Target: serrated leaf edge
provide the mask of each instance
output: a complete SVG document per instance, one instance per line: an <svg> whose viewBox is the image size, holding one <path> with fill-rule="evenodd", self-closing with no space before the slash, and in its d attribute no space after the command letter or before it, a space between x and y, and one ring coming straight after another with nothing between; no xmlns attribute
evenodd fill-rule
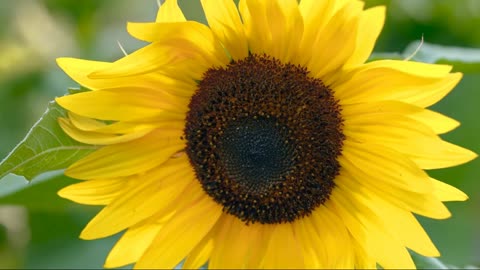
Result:
<svg viewBox="0 0 480 270"><path fill-rule="evenodd" d="M27 163L33 159L43 155L54 151L67 150L93 150L97 149L97 146L90 146L77 146L73 147L67 146L63 146L54 148L50 148L46 150L41 152L33 157L28 158L12 168L8 170L2 174L0 174L0 180L20 167ZM47 109L39 119L35 122L27 133L24 137L10 152L0 163L0 166L4 164L15 152L29 137L35 128L48 114L51 110L51 106L55 104L55 101L50 101L48 104ZM59 141L60 145L63 142ZM53 134L55 138L57 137Z"/></svg>

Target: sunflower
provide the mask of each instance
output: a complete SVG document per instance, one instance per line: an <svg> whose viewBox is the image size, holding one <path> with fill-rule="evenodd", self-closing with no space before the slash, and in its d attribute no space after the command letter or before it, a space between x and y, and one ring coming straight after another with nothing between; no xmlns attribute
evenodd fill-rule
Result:
<svg viewBox="0 0 480 270"><path fill-rule="evenodd" d="M58 195L78 203L105 206L87 225L80 237L84 239L97 239L125 231L106 259L105 267L118 267L134 263L136 268L172 268L183 261L184 268L198 268L208 263L208 268L375 268L377 263L385 268L415 268L408 249L426 256L440 256L439 252L416 219L415 214L437 219L447 218L451 215L442 202L468 199L464 192L428 176L424 170L449 167L471 161L476 155L470 151L444 141L438 136L457 127L459 122L426 108L442 99L461 80L462 74L450 72L452 67L405 61L383 60L365 63L372 51L385 20L385 8L381 6L364 10L364 2L355 0L240 0L238 8L232 0L201 0L209 26L186 20L176 0L167 0L159 9L156 23L128 23L128 32L148 45L112 63L68 58L57 59L59 66L78 83L91 90L58 98L57 102L70 113L58 122L68 135L80 142L99 146L98 150L70 166L64 174L83 181L62 189Z"/></svg>

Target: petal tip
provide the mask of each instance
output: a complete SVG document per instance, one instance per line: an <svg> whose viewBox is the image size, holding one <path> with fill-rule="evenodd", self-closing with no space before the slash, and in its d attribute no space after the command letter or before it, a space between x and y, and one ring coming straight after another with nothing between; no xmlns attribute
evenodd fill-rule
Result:
<svg viewBox="0 0 480 270"><path fill-rule="evenodd" d="M77 162L73 164L66 169L65 168L64 175L72 178L86 180L86 179L82 177L82 175L81 170L78 170Z"/></svg>
<svg viewBox="0 0 480 270"><path fill-rule="evenodd" d="M386 17L387 9L388 8L384 5L378 5L380 6L375 6L368 9L366 10L371 10L376 12L376 15L379 15L383 17Z"/></svg>
<svg viewBox="0 0 480 270"><path fill-rule="evenodd" d="M110 236L111 235L106 235L104 232L96 230L95 225L98 225L96 224L92 224L95 220L96 219L92 219L81 232L79 236L80 239L87 240L93 240L102 238Z"/></svg>
<svg viewBox="0 0 480 270"><path fill-rule="evenodd" d="M60 58L56 58L56 62L59 67L63 70L64 70L68 69L69 65L71 62L76 60L75 58L67 57L58 57Z"/></svg>
<svg viewBox="0 0 480 270"><path fill-rule="evenodd" d="M461 148L461 152L463 152L458 154L462 156L462 160L463 162L459 164L467 163L477 158L478 156L479 155L470 150L465 148Z"/></svg>
<svg viewBox="0 0 480 270"><path fill-rule="evenodd" d="M69 199L69 192L70 186L68 186L63 188L58 191L57 190L57 195L62 198L67 199Z"/></svg>
<svg viewBox="0 0 480 270"><path fill-rule="evenodd" d="M65 102L65 97L67 96L62 96L60 97L55 97L55 99L54 99L57 104L64 108L65 108L66 103Z"/></svg>
<svg viewBox="0 0 480 270"><path fill-rule="evenodd" d="M79 238L85 240L92 240L96 239L96 238L92 236L89 232L88 227L87 227L80 233Z"/></svg>

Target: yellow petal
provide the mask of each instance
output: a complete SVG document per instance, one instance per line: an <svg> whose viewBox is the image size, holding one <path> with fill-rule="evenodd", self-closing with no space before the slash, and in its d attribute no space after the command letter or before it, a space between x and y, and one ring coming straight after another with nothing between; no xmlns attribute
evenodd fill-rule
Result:
<svg viewBox="0 0 480 270"><path fill-rule="evenodd" d="M135 133L147 131L150 131L157 128L169 128L173 127L172 123L178 122L178 126L180 126L184 120L185 116L186 115L163 112L162 115L155 119L157 121L144 121L148 119L141 119L137 122L117 122L110 124L90 118L81 116L71 112L68 113L70 122L74 127L82 131L99 133L106 134L118 134ZM160 118L164 115L163 119Z"/></svg>
<svg viewBox="0 0 480 270"><path fill-rule="evenodd" d="M210 28L218 39L227 50L234 60L239 60L248 56L248 45L243 26L237 9L234 2L230 0L202 0L201 2Z"/></svg>
<svg viewBox="0 0 480 270"><path fill-rule="evenodd" d="M287 223L285 224L276 224L271 226L272 233L262 264L262 268L271 269L276 269L280 268L285 269L300 269L304 268L303 255L301 252L301 247L294 235L292 224Z"/></svg>
<svg viewBox="0 0 480 270"><path fill-rule="evenodd" d="M451 91L463 75L459 73L447 74L451 70L450 66L428 64L405 61L385 60L381 60L368 63L350 72L345 73L333 84L332 88L341 104L349 104L387 100L395 100L413 104L422 107L427 107L436 103Z"/></svg>
<svg viewBox="0 0 480 270"><path fill-rule="evenodd" d="M105 146L94 152L70 166L64 173L68 176L79 179L112 178L132 175L145 172L161 164L169 159L174 154L184 148L184 142L179 139L183 135L183 130L162 130L150 133L141 138L124 143Z"/></svg>
<svg viewBox="0 0 480 270"><path fill-rule="evenodd" d="M165 219L151 218L130 228L125 232L109 253L105 263L104 267L109 268L115 268L124 266L136 262L143 254L163 226L164 223L170 219L172 215L168 215Z"/></svg>
<svg viewBox="0 0 480 270"><path fill-rule="evenodd" d="M96 71L103 70L107 70L112 67L112 63L101 62L70 58L58 58L57 63L71 78L83 86L91 90L107 89L114 88L142 88L168 92L169 94L184 97L189 99L197 87L194 81L187 77L192 72L178 72L154 73L144 74L127 77L120 77L96 79L92 79L89 75Z"/></svg>
<svg viewBox="0 0 480 270"><path fill-rule="evenodd" d="M158 115L151 117L140 119L133 121L127 121L117 122L121 128L125 128L127 130L131 130L127 128L132 125L133 126L144 125L158 125L159 128L174 128L178 124L183 123L183 127L185 125L185 121L186 113L179 113L172 111L164 111ZM98 131L101 132L109 133L111 132L108 127L105 127ZM125 124L125 127L121 126Z"/></svg>
<svg viewBox="0 0 480 270"><path fill-rule="evenodd" d="M329 268L348 269L353 268L355 255L353 251L351 243L352 239L344 223L339 217L337 212L333 211L331 207L326 204L318 207L312 212L310 220L318 236L319 242L316 243L317 255L322 256L325 259L323 268ZM323 249L318 248L319 245L323 246Z"/></svg>
<svg viewBox="0 0 480 270"><path fill-rule="evenodd" d="M150 77L153 73L162 74L167 74L167 76L173 76L179 72L182 72L182 76L187 79L195 79L203 73L206 67L204 63L205 59L202 59L197 45L192 44L174 37L160 42L156 42L148 45L116 61L106 68L98 70L88 74L88 78L98 80L108 80L106 79L116 80L120 78L127 78L134 81L136 77ZM214 60L210 59L212 63L216 63ZM197 77L191 78L192 74ZM186 70L187 66L191 70Z"/></svg>
<svg viewBox="0 0 480 270"><path fill-rule="evenodd" d="M408 115L410 117L428 126L437 134L443 134L453 130L458 127L460 123L454 119L451 118L434 111L424 109L424 110Z"/></svg>
<svg viewBox="0 0 480 270"><path fill-rule="evenodd" d="M372 52L378 37L383 27L385 20L386 12L386 8L383 6L378 6L373 8L366 10L361 14L360 19L358 26L358 32L356 40L356 45L353 53L347 61L346 66L351 66L363 64L369 57Z"/></svg>
<svg viewBox="0 0 480 270"><path fill-rule="evenodd" d="M448 65L437 64L433 64L418 62L395 60L380 60L367 63L362 67L358 69L365 71L385 68L390 69L408 74L418 75L416 76L427 78L442 78L446 76L452 70L452 66Z"/></svg>
<svg viewBox="0 0 480 270"><path fill-rule="evenodd" d="M302 0L299 4L299 10L301 14L304 21L305 27L305 34L304 38L314 37L319 31L322 31L325 26L331 18L337 9L334 9L334 5L340 1L332 1L328 0L324 1L310 0ZM314 40L310 40L311 43Z"/></svg>
<svg viewBox="0 0 480 270"><path fill-rule="evenodd" d="M223 215L221 220L219 220L218 229L218 233L215 238L214 247L209 263L209 268L214 269L242 269L246 268L246 258L251 247L249 246L255 244L247 241L251 229L252 228L236 217L231 215Z"/></svg>
<svg viewBox="0 0 480 270"><path fill-rule="evenodd" d="M103 120L117 120L130 121L138 119L146 118L161 114L162 110L170 110L178 112L187 112L187 104L173 98L162 100L162 98L167 96L148 91L131 91L103 90L85 92L56 98L56 102L65 109L82 116Z"/></svg>
<svg viewBox="0 0 480 270"><path fill-rule="evenodd" d="M111 66L111 63L72 58L57 58L56 60L59 67L68 75L74 80L84 86L92 90L93 90L105 87L111 87L111 81L104 81L106 80L99 81L90 79L87 75L96 70L103 69Z"/></svg>
<svg viewBox="0 0 480 270"><path fill-rule="evenodd" d="M268 26L267 17L265 13L265 1L259 1L239 0L239 9L244 25L245 32L247 37L250 52L257 54L263 54L269 46L271 37L270 36L270 30Z"/></svg>
<svg viewBox="0 0 480 270"><path fill-rule="evenodd" d="M360 143L374 142L403 154L417 164L420 168L427 169L434 169L454 166L468 162L475 158L476 154L469 150L444 141L434 133L431 129L412 119L401 115L388 113L378 113L370 111L374 113L365 113L349 117L345 121L345 127L344 132L348 139Z"/></svg>
<svg viewBox="0 0 480 270"><path fill-rule="evenodd" d="M170 208L178 196L182 194L187 185L194 181L194 175L186 158L177 158L179 159L169 161L164 165L148 173L130 179L131 183L129 183L130 188L120 195L95 216L88 224L79 236L83 239L95 239L105 237L116 233L155 215L166 215L171 212Z"/></svg>
<svg viewBox="0 0 480 270"><path fill-rule="evenodd" d="M160 71L168 66L174 65L187 58L189 56L183 55L179 55L179 51L176 51L171 48L167 47L160 43L153 43L155 44L150 44L112 63L108 68L97 70L87 75L89 79L112 79L124 77L130 77L147 74L154 71Z"/></svg>
<svg viewBox="0 0 480 270"><path fill-rule="evenodd" d="M402 244L386 232L379 220L374 213L358 204L358 202L351 201L347 194L337 186L332 192L329 202L335 209L347 226L350 231L352 236L361 244L362 244L370 255L385 268L406 269L414 269L415 266L409 254Z"/></svg>
<svg viewBox="0 0 480 270"><path fill-rule="evenodd" d="M149 133L152 130L148 130L148 129L121 135L113 134L107 134L95 132L89 132L81 130L75 127L69 119L59 118L58 120L60 126L65 133L75 140L86 144L97 145L110 145L114 144L125 143L142 137ZM86 148L91 148L91 146L83 146Z"/></svg>
<svg viewBox="0 0 480 270"><path fill-rule="evenodd" d="M86 181L68 186L60 190L58 194L60 197L68 199L77 203L91 205L106 205L108 204L124 191L127 181L124 179L102 179L100 180L92 180Z"/></svg>
<svg viewBox="0 0 480 270"><path fill-rule="evenodd" d="M288 63L299 58L299 56L303 54L300 50L300 43L302 39L304 29L303 20L296 0L272 0L267 2L266 11L271 37L268 54L283 62Z"/></svg>
<svg viewBox="0 0 480 270"><path fill-rule="evenodd" d="M129 228L111 250L106 260L104 267L109 268L117 268L134 263L140 259L152 242L165 223L171 219L174 213L173 211L172 213L162 216L155 215ZM184 267L188 269L196 269L203 265L208 257L207 257L196 267L187 267L187 262L184 263ZM209 241L203 250L208 251L209 246L211 251L211 241ZM191 254L195 252L194 248ZM203 240L198 244L201 245ZM206 239L211 239L211 237Z"/></svg>
<svg viewBox="0 0 480 270"><path fill-rule="evenodd" d="M377 183L383 183L390 186L401 189L414 191L420 193L428 193L432 191L433 187L426 173L410 160L398 153L387 148L371 143L355 143L347 141L344 142L343 157L340 157L339 160L347 159L358 168L366 175L368 175L369 181Z"/></svg>
<svg viewBox="0 0 480 270"><path fill-rule="evenodd" d="M375 209L377 209L377 214L383 217L387 228L399 241L409 248L422 255L432 257L437 257L441 255L425 231L414 216L409 212L401 209L387 202L382 202L382 200L378 200L374 201Z"/></svg>
<svg viewBox="0 0 480 270"><path fill-rule="evenodd" d="M430 178L433 184L434 188L434 193L436 197L442 201L464 201L468 199L468 197L465 193L458 189L450 185L432 178Z"/></svg>
<svg viewBox="0 0 480 270"><path fill-rule="evenodd" d="M384 100L386 101L371 102L352 104L347 104L342 106L342 116L346 119L353 117L359 117L362 115L371 114L392 113L404 115L410 118L414 119L431 128L434 133L439 134L445 133L454 129L459 126L459 122L455 120L436 112L403 102L391 100Z"/></svg>
<svg viewBox="0 0 480 270"><path fill-rule="evenodd" d="M161 87L160 80L155 79L155 77L142 75L134 77L108 78L106 79L91 79L88 75L95 71L107 69L112 67L112 63L70 58L58 58L57 63L62 70L74 80L86 88L93 90L116 87L125 87L130 86L150 88L154 89Z"/></svg>
<svg viewBox="0 0 480 270"><path fill-rule="evenodd" d="M198 269L206 263L210 257L214 246L213 238L212 237L212 232L216 229L212 229L195 247L188 255L182 267L184 269ZM218 226L213 227L217 228Z"/></svg>
<svg viewBox="0 0 480 270"><path fill-rule="evenodd" d="M328 263L327 249L328 243L321 241L321 240L315 230L315 228L310 217L302 218L297 221L293 223L294 229L295 234L298 240L301 244L302 252L304 259L305 268L310 269L321 269L328 268Z"/></svg>
<svg viewBox="0 0 480 270"><path fill-rule="evenodd" d="M83 131L96 131L108 125L105 122L96 120L91 118L81 116L72 112L68 112L68 120L69 118L71 124L76 128ZM123 133L121 132L116 132L119 133Z"/></svg>
<svg viewBox="0 0 480 270"><path fill-rule="evenodd" d="M186 21L186 20L182 11L178 5L177 0L166 0L160 7L157 14L156 21L157 22L161 23L170 22L179 22Z"/></svg>
<svg viewBox="0 0 480 270"><path fill-rule="evenodd" d="M212 66L222 66L230 62L221 45L212 32L208 27L200 23L192 21L187 22L165 23L130 23L126 26L129 33L139 39L154 43L138 51L137 55L128 56L114 63L116 67L106 71L101 75L100 72L93 74L96 76L102 76L107 74L115 75L128 74L122 72L124 71L130 74L140 74L139 71L127 71L127 68L122 68L122 65L127 64L133 65L135 60L137 63L137 67L142 69L141 73L151 71L155 69L167 68L166 64L170 63L172 65L182 60L197 59L199 55L206 63L197 60L195 64L201 66L196 70L200 71L204 68L209 68Z"/></svg>
<svg viewBox="0 0 480 270"><path fill-rule="evenodd" d="M353 1L360 2L357 0L327 0L323 1L311 0L302 0L299 4L299 8L303 17L305 22L310 23L317 21L319 25L319 31L321 28L322 21L327 21L331 19L339 9L343 8L349 1ZM320 16L321 13L324 16Z"/></svg>
<svg viewBox="0 0 480 270"><path fill-rule="evenodd" d="M376 260L369 254L367 252L363 246L354 239L352 239L352 245L354 250L355 258L355 269L377 269L377 267Z"/></svg>
<svg viewBox="0 0 480 270"><path fill-rule="evenodd" d="M358 206L369 208L379 217L383 224L381 227L387 231L401 243L407 247L425 256L439 256L440 254L422 227L410 211L398 207L387 201L379 195L347 178L342 175L336 179L336 183L351 201Z"/></svg>
<svg viewBox="0 0 480 270"><path fill-rule="evenodd" d="M231 263L232 255L235 255L234 251L236 247L235 243L227 242L228 238L233 238L230 234L234 233L234 237L239 235L241 231L234 231L234 225L233 225L237 218L228 214L225 214L220 218L216 227L216 231L214 243L214 247L212 250L211 256L208 263L208 267L212 269L242 269L245 261L237 262L238 257L233 259L235 262ZM239 255L244 261L246 250L242 253L243 249ZM226 251L224 254L224 250Z"/></svg>
<svg viewBox="0 0 480 270"><path fill-rule="evenodd" d="M414 189L406 190L395 186L383 181L372 181L372 176L364 172L363 168L360 167L341 157L339 159L342 169L342 173L349 179L379 195L398 207L424 216L436 219L443 219L448 218L452 215L441 201L433 195L433 189L428 193L420 193Z"/></svg>
<svg viewBox="0 0 480 270"><path fill-rule="evenodd" d="M134 268L142 269L146 268L171 269L175 266L199 243L215 224L222 213L221 207L208 196L206 195L191 205L190 207L179 210L162 229L152 243L145 253L136 264Z"/></svg>
<svg viewBox="0 0 480 270"><path fill-rule="evenodd" d="M339 1L331 0L317 1L319 0L302 0L299 4L299 9L304 21L304 33L301 45L302 51L306 49L310 49L312 45L317 38L317 35L321 34L326 26L339 9L343 8L347 1L343 0ZM306 55L302 58L309 58L312 56Z"/></svg>
<svg viewBox="0 0 480 270"><path fill-rule="evenodd" d="M257 223L249 224L248 234L245 235L245 240L246 244L249 248L247 256L245 259L246 263L245 268L248 269L259 268L264 257L267 248L271 238L272 230L271 226Z"/></svg>
<svg viewBox="0 0 480 270"><path fill-rule="evenodd" d="M355 47L356 34L360 18L359 16L363 7L363 2L350 1L336 13L328 23L323 31L318 33L314 41L309 48L303 48L306 52L305 56L311 55L308 60L307 67L313 77L322 78L327 85L331 83L330 80L326 74L333 72L339 69L343 66L354 51Z"/></svg>
<svg viewBox="0 0 480 270"><path fill-rule="evenodd" d="M259 1L251 0L239 1L239 9L245 26L245 30L248 40L250 52L257 54L261 54L265 53L274 57L285 63L295 60L301 55L299 47L303 32L303 20L296 0L285 0L281 1L275 0Z"/></svg>
<svg viewBox="0 0 480 270"><path fill-rule="evenodd" d="M157 23L153 22L149 23L136 23L128 22L127 29L131 35L141 40L148 42L159 42L163 41L168 37L189 40L199 39L201 41L209 41L210 45L213 49L215 39L211 30L203 24L193 21L188 21L184 22Z"/></svg>
<svg viewBox="0 0 480 270"><path fill-rule="evenodd" d="M293 224L296 237L301 244L302 252L306 270L307 269L315 269L326 268L322 262L326 261L323 256L323 245L316 246L319 242L318 237L314 231L309 219L302 218ZM316 250L321 249L318 251Z"/></svg>

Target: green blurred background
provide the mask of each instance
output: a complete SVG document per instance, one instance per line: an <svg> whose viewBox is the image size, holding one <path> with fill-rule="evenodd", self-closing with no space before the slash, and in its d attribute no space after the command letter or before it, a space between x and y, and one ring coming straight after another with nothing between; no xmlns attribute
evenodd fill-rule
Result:
<svg viewBox="0 0 480 270"><path fill-rule="evenodd" d="M119 59L122 53L116 41L121 43L127 52L131 52L145 44L129 37L125 29L126 21L153 21L156 14L157 0L81 0L1 0L0 5L0 99L0 158L4 157L24 136L46 108L48 101L65 93L67 87L76 85L55 65L55 57L66 56L108 61ZM28 184L19 177L10 176L0 182L0 268L100 268L109 250L119 236L93 241L85 241L78 239L79 232L100 208L77 205L59 198L55 191L75 181L60 176L51 181L42 181L43 177ZM366 0L368 6L383 4L388 6L387 23L376 47L376 52L387 52L402 51L412 41L423 37L430 43L480 48L480 0ZM443 262L457 266L480 265L480 214L480 191L477 177L480 171L480 159L454 168L429 172L432 176L464 190L471 198L468 202L447 204L453 215L451 219L439 221L419 218L441 252ZM478 138L480 127L477 118L480 114L480 78L479 74L469 73L449 96L433 108L460 121L461 127L443 137L447 140L471 149L480 154L480 144ZM199 3L195 0L179 0L188 18L205 22Z"/></svg>

